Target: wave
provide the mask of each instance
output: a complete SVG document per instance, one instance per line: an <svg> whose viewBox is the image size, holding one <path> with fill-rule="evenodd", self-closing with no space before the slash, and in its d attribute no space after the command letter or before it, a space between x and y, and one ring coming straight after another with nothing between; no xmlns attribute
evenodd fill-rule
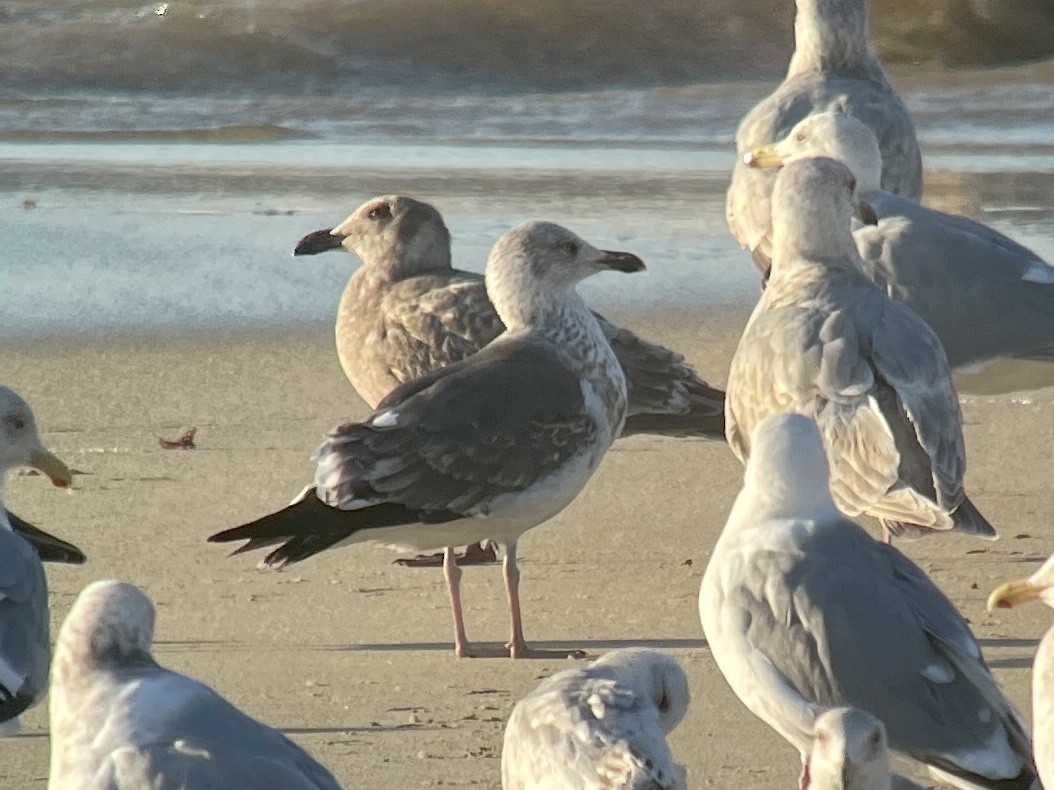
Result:
<svg viewBox="0 0 1054 790"><path fill-rule="evenodd" d="M321 96L338 92L346 95L468 90L581 89L607 85L675 84L768 77L784 69L792 44L793 1L785 0L775 12L771 0L522 0L512 5L505 0L177 0L149 3L115 0L7 0L0 8L0 72L8 89L56 94L77 90L212 93L282 91ZM971 0L871 0L874 37L886 63L934 67L989 66L1054 56L1054 8L1048 0L978 3Z"/></svg>

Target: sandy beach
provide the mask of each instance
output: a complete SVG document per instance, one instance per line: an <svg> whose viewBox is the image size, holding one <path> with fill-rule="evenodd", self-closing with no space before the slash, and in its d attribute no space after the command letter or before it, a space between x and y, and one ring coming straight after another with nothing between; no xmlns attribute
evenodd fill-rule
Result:
<svg viewBox="0 0 1054 790"><path fill-rule="evenodd" d="M500 786L500 738L513 703L545 676L564 667L560 661L456 660L452 653L448 607L439 570L395 567L392 551L365 546L332 551L280 573L255 569L259 556L225 557L225 548L205 543L207 535L280 507L314 472L308 457L329 427L368 413L341 374L328 327L290 332L29 340L3 343L4 380L34 405L46 444L79 473L71 492L52 489L39 476L12 476L6 489L11 510L83 548L90 560L84 567L49 567L53 626L56 630L78 591L94 578L122 578L143 586L158 605L156 657L165 665L202 679L252 715L282 729L330 767L345 787ZM695 605L710 551L739 487L742 469L723 443L636 438L618 443L584 493L555 520L530 532L521 543L525 626L528 638L541 646L584 649L593 656L627 644L667 648L682 661L692 682L693 704L672 739L676 755L689 767L692 787L770 789L795 786L798 755L733 697L706 650ZM1047 463L1054 432L1054 389L1018 396L965 399L969 495L1002 533L995 544L941 536L903 545L960 607L972 624L1002 685L1027 710L1031 658L1050 614L1041 607L989 616L983 600L996 583L1029 573L1052 549L1049 520L1054 504ZM610 315L687 355L713 384L721 384L748 312L740 307L652 316ZM0 742L0 787L44 787L49 769L46 705L25 716L23 734ZM496 643L507 638L504 596L498 567L467 568L463 587L469 637ZM198 427L196 451L162 451L156 438L177 436L190 425Z"/></svg>

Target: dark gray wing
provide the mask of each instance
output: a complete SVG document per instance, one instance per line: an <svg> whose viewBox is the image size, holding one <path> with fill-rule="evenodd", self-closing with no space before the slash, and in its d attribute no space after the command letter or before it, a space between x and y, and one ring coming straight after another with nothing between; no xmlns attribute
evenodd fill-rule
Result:
<svg viewBox="0 0 1054 790"><path fill-rule="evenodd" d="M40 699L46 690L50 660L49 618L46 579L41 561L32 547L17 534L0 527L0 723L16 717Z"/></svg>
<svg viewBox="0 0 1054 790"><path fill-rule="evenodd" d="M594 313L626 377L628 398L627 418L621 436L627 436L639 433L684 436L707 436L713 438L724 438L724 392L707 384L681 354L646 340L627 329L622 328Z"/></svg>
<svg viewBox="0 0 1054 790"><path fill-rule="evenodd" d="M484 514L495 497L524 490L547 477L594 442L600 428L584 411L584 398L580 378L544 347L518 342L503 342L459 363L432 372L391 392L366 422L343 425L329 435L317 453L317 495L330 506L344 509L360 507L366 503L393 502L414 509L460 512L467 515Z"/></svg>

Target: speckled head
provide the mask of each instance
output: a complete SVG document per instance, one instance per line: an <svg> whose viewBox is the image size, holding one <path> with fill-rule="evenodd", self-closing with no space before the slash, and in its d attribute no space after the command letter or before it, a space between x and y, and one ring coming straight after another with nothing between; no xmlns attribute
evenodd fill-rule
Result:
<svg viewBox="0 0 1054 790"><path fill-rule="evenodd" d="M70 471L65 464L43 446L32 411L28 405L19 395L9 388L0 386L0 484L2 484L2 475L11 469L21 466L33 467L47 475L54 485L62 487L69 486L72 480Z"/></svg>
<svg viewBox="0 0 1054 790"><path fill-rule="evenodd" d="M788 69L788 77L807 71L875 73L883 70L871 44L868 13L866 0L796 0L797 10L795 21L795 50Z"/></svg>
<svg viewBox="0 0 1054 790"><path fill-rule="evenodd" d="M562 295L572 291L578 283L587 277L602 271L637 272L646 270L643 261L631 253L597 249L566 228L551 222L530 222L509 231L499 238L492 249L486 267L487 292L499 315L508 328L527 326L537 322Z"/></svg>
<svg viewBox="0 0 1054 790"><path fill-rule="evenodd" d="M392 281L432 271L445 271L451 268L450 235L441 215L433 206L406 196L390 195L371 199L362 205L340 224L333 228L316 231L303 237L294 250L295 256L310 255L342 248L357 255L366 267Z"/></svg>
<svg viewBox="0 0 1054 790"><path fill-rule="evenodd" d="M56 663L66 663L72 660L79 667L103 667L141 659L149 654L152 644L155 615L154 606L144 592L132 584L111 580L92 582L81 591L62 626L56 645Z"/></svg>

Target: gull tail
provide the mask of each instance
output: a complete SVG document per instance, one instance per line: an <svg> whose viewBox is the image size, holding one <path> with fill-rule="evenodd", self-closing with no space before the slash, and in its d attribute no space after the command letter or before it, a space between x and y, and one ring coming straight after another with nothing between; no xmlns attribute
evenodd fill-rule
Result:
<svg viewBox="0 0 1054 790"><path fill-rule="evenodd" d="M688 409L684 412L646 412L627 415L621 437L639 434L655 435L679 438L706 438L724 441L725 437L724 404L725 392L712 387L703 380L696 378L685 387L688 398Z"/></svg>
<svg viewBox="0 0 1054 790"><path fill-rule="evenodd" d="M281 567L301 561L347 540L363 531L388 527L427 523L440 523L464 518L461 514L415 510L393 503L381 503L353 510L342 510L325 504L316 496L314 488L307 488L302 497L283 509L246 524L225 530L210 536L208 542L219 543L243 540L247 542L233 551L231 556L279 544L262 561L270 567Z"/></svg>
<svg viewBox="0 0 1054 790"><path fill-rule="evenodd" d="M70 564L83 564L86 560L84 553L74 545L49 534L27 522L11 512L7 511L8 519L12 529L30 544L37 553L42 562L46 562Z"/></svg>

